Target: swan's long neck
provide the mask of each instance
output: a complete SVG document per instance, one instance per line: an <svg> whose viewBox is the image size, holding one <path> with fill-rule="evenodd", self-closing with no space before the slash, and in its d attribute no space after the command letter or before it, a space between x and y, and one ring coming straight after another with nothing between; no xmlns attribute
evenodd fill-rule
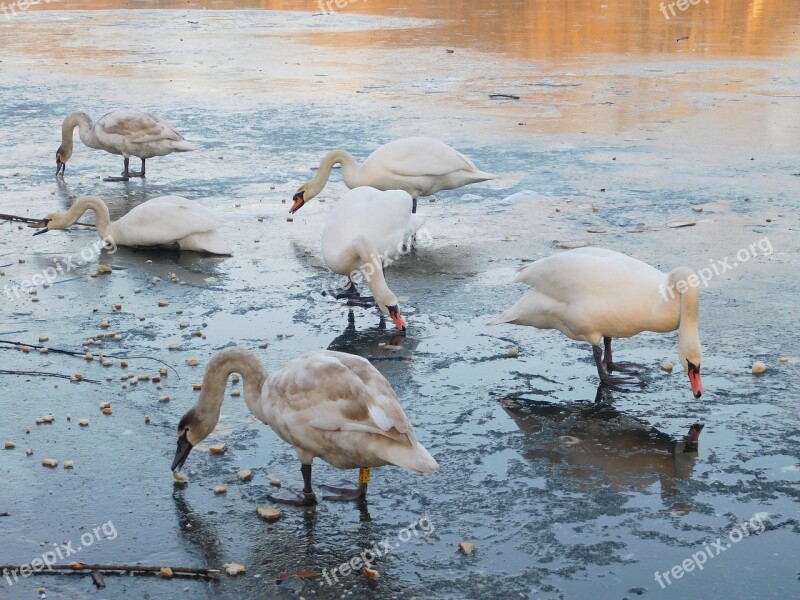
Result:
<svg viewBox="0 0 800 600"><path fill-rule="evenodd" d="M701 346L699 334L699 281L696 274L691 269L684 267L675 270L670 273L668 281L680 294L680 320L678 328L678 342L682 355L692 357L701 355Z"/></svg>
<svg viewBox="0 0 800 600"><path fill-rule="evenodd" d="M63 122L62 127L62 145L67 151L68 156L72 154L74 129L78 127L81 141L88 147L97 148L97 140L94 132L92 119L87 114L80 112L76 112L67 116Z"/></svg>
<svg viewBox="0 0 800 600"><path fill-rule="evenodd" d="M394 306L398 304L398 300L394 293L390 290L386 282L383 271L381 258L378 250L374 243L364 235L360 235L353 241L353 246L361 260L364 278L376 301L384 312L383 307Z"/></svg>
<svg viewBox="0 0 800 600"><path fill-rule="evenodd" d="M97 231L101 238L105 238L110 235L110 227L111 223L109 210L105 203L99 198L91 196L87 196L78 199L67 212L63 216L64 222L59 224L62 229L70 226L77 222L84 213L89 210L93 211L95 215Z"/></svg>
<svg viewBox="0 0 800 600"><path fill-rule="evenodd" d="M322 160L319 166L317 173L307 186L306 197L305 199L308 200L319 194L325 186L330 176L333 166L340 163L342 167L342 174L344 181L348 188L352 189L360 186L358 174L359 168L357 163L353 156L346 151L339 149L328 153Z"/></svg>
<svg viewBox="0 0 800 600"><path fill-rule="evenodd" d="M203 421L217 423L225 393L228 378L233 373L240 374L244 382L244 398L251 413L259 419L264 420L260 401L262 388L267 378L267 372L258 358L251 352L238 348L228 348L216 354L211 360L206 368L202 386L202 390L194 409L197 414Z"/></svg>

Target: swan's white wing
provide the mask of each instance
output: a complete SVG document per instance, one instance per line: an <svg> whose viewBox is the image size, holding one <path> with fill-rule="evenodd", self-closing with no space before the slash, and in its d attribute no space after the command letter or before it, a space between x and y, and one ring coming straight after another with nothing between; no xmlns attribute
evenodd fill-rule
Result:
<svg viewBox="0 0 800 600"><path fill-rule="evenodd" d="M117 244L146 246L171 244L192 234L213 231L222 225L223 221L212 212L198 203L176 196L166 196L153 199L137 206L113 224L113 236Z"/></svg>
<svg viewBox="0 0 800 600"><path fill-rule="evenodd" d="M621 299L630 290L661 283L665 277L664 273L643 262L623 254L599 248L582 248L563 252L538 260L524 268L517 274L515 281L524 283L546 294L552 299L567 302L580 298L600 298L617 297Z"/></svg>
<svg viewBox="0 0 800 600"><path fill-rule="evenodd" d="M382 191L367 187L360 187L347 192L336 204L328 217L322 232L322 241L323 253L329 266L338 273L337 268L348 270L359 267L350 264L340 265L337 257L346 250L355 238L361 235L368 237L374 244L380 256L394 258L399 254L404 242L417 230L413 228L421 222L411 213L413 202L409 193L400 190Z"/></svg>
<svg viewBox="0 0 800 600"><path fill-rule="evenodd" d="M422 176L442 176L459 171L479 171L470 159L446 144L438 140L424 137L411 137L394 141L378 148L365 160L361 167L361 172L364 177L373 177L384 171L401 176L415 177Z"/></svg>
<svg viewBox="0 0 800 600"><path fill-rule="evenodd" d="M107 138L111 136L118 136L124 138L131 143L140 144L156 142L165 140L180 141L184 139L175 129L157 117L153 115L127 110L116 110L105 115L95 124L95 130L99 139Z"/></svg>

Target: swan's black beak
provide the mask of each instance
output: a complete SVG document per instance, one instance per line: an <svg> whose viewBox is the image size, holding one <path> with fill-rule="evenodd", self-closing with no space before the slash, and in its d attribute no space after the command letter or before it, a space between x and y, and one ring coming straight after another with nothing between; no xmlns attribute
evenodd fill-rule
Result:
<svg viewBox="0 0 800 600"><path fill-rule="evenodd" d="M59 176L60 173L63 177L63 175L65 171L65 163L61 162L62 161L57 160L57 165L56 176Z"/></svg>
<svg viewBox="0 0 800 600"><path fill-rule="evenodd" d="M290 213L293 214L303 206L305 202L304 197L304 192L302 191L295 194L293 198L293 205L290 209Z"/></svg>
<svg viewBox="0 0 800 600"><path fill-rule="evenodd" d="M184 432L184 434L178 439L176 452L171 469L174 472L182 468L193 447L187 438L188 432Z"/></svg>
<svg viewBox="0 0 800 600"><path fill-rule="evenodd" d="M32 235L36 236L45 233L50 230L48 228L49 219L45 219L39 222L29 224L29 228L34 228L39 230Z"/></svg>

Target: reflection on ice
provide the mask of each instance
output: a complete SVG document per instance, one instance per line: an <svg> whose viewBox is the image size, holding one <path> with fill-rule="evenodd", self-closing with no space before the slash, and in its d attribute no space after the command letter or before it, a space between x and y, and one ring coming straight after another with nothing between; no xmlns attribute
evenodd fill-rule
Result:
<svg viewBox="0 0 800 600"><path fill-rule="evenodd" d="M668 434L648 426L634 417L623 414L607 402L561 404L516 398L507 398L502 401L505 412L512 418L523 433L528 434L524 456L533 461L544 459L567 468L570 476L591 485L599 478L616 491L647 488L660 481L662 497L666 502L678 493L676 481L690 479L698 453L687 448L687 442L677 440Z"/></svg>

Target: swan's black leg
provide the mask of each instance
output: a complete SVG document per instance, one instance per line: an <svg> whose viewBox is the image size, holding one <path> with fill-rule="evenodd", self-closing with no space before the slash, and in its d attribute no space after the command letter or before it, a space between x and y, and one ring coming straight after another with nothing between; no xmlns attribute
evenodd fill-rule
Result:
<svg viewBox="0 0 800 600"><path fill-rule="evenodd" d="M302 464L301 471L304 482L304 488L302 494L290 490L274 495L271 494L266 497L273 502L292 506L307 507L314 507L317 503L317 499L316 495L313 491L311 483L311 476L312 468L311 464Z"/></svg>
<svg viewBox="0 0 800 600"><path fill-rule="evenodd" d="M137 172L129 172L129 177L138 177L145 178L145 160L143 157L141 160L141 171Z"/></svg>
<svg viewBox="0 0 800 600"><path fill-rule="evenodd" d="M370 478L371 473L369 468L361 468L359 471L359 483L355 484L345 480L336 485L321 485L320 487L335 494L330 495L324 495L322 499L337 501L348 501L364 499L367 494L367 488Z"/></svg>
<svg viewBox="0 0 800 600"><path fill-rule="evenodd" d="M603 357L603 352L600 346L592 346L594 359L595 359L599 377L604 384L615 385L637 383L641 385L640 381L633 377L615 377L611 375L604 362Z"/></svg>
<svg viewBox="0 0 800 600"><path fill-rule="evenodd" d="M122 182L129 181L130 176L129 169L129 158L124 158L124 169L121 177L107 177L103 180L106 182Z"/></svg>
<svg viewBox="0 0 800 600"><path fill-rule="evenodd" d="M339 289L334 293L335 300L348 299L347 306L355 306L367 308L373 306L375 302L373 296L361 296L355 283L348 277L348 282L344 287Z"/></svg>
<svg viewBox="0 0 800 600"><path fill-rule="evenodd" d="M339 299L359 297L359 292L356 284L349 277L347 283L344 287L337 289L334 296L338 301Z"/></svg>
<svg viewBox="0 0 800 600"><path fill-rule="evenodd" d="M637 372L643 368L641 365L634 363L627 362L621 363L613 363L611 345L612 337L604 337L604 351L603 362L606 369L609 373L613 371L632 372Z"/></svg>

